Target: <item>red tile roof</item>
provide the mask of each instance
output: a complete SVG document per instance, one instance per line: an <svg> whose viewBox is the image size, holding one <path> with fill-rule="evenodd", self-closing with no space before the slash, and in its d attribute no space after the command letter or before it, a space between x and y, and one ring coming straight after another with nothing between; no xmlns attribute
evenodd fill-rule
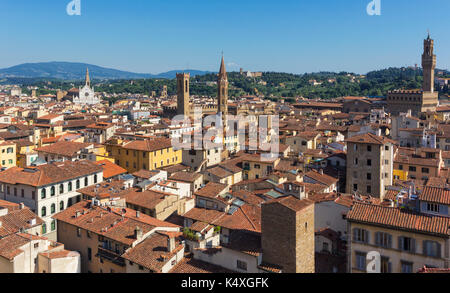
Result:
<svg viewBox="0 0 450 293"><path fill-rule="evenodd" d="M76 161L78 162L67 161L63 163L55 163L43 165L37 167L24 169L23 168L13 167L2 172L0 172L0 182L11 184L23 184L37 187L47 185L53 184L80 177L96 173L101 172L102 168L92 162L84 160L86 161Z"/></svg>
<svg viewBox="0 0 450 293"><path fill-rule="evenodd" d="M380 225L395 229L411 231L421 233L433 234L448 238L449 234L450 218L420 214L389 207L385 207L377 205L359 203L355 203L347 215L347 221L356 222L371 225Z"/></svg>
<svg viewBox="0 0 450 293"><path fill-rule="evenodd" d="M108 160L103 160L95 162L95 164L100 165L103 169L103 175L104 179L108 179L119 175L127 173L127 170L123 168L116 164L115 164Z"/></svg>
<svg viewBox="0 0 450 293"><path fill-rule="evenodd" d="M419 199L422 201L432 202L446 205L450 205L450 190L445 188L440 188L436 187L426 186L423 191L419 196Z"/></svg>

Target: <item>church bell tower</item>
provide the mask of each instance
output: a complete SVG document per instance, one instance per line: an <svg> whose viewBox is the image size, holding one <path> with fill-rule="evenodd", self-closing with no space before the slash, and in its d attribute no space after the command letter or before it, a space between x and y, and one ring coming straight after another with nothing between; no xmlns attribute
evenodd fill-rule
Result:
<svg viewBox="0 0 450 293"><path fill-rule="evenodd" d="M180 73L176 75L177 79L177 115L183 115L187 118L190 114L190 95L189 90L190 74L188 73Z"/></svg>
<svg viewBox="0 0 450 293"><path fill-rule="evenodd" d="M218 83L218 114L222 113L224 120L227 114L228 116L228 84L229 84L223 55L222 57L221 66L219 71L217 85Z"/></svg>

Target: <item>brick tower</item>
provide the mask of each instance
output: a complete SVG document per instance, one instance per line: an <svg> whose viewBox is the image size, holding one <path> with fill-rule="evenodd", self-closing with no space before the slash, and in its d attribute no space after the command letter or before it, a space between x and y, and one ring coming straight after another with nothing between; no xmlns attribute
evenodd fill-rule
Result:
<svg viewBox="0 0 450 293"><path fill-rule="evenodd" d="M190 114L190 99L189 88L190 74L188 73L180 73L176 75L177 79L177 115L183 115L187 118Z"/></svg>

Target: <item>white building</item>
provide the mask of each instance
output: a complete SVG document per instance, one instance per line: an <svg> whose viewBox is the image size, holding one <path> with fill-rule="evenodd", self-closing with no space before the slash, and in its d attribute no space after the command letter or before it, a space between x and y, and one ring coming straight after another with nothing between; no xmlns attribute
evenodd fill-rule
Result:
<svg viewBox="0 0 450 293"><path fill-rule="evenodd" d="M73 103L78 104L84 104L93 105L98 104L102 101L99 98L95 96L95 92L93 87L91 87L91 84L89 75L89 71L87 68L86 75L86 81L85 86L79 89L79 96L73 98Z"/></svg>
<svg viewBox="0 0 450 293"><path fill-rule="evenodd" d="M23 203L44 220L42 227L42 235L47 237L52 240L56 240L56 221L51 217L55 214L80 201L82 196L76 190L99 183L103 181L103 168L95 163L88 161L79 161L75 162L67 161L65 162L53 163L31 168L22 168L14 167L0 173L0 197L8 201L16 203Z"/></svg>

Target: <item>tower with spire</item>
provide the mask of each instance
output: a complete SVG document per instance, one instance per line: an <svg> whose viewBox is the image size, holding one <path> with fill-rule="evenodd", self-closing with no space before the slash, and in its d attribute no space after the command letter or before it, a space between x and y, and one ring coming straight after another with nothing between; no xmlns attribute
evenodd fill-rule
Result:
<svg viewBox="0 0 450 293"><path fill-rule="evenodd" d="M218 114L220 114L221 113L225 118L227 114L228 116L228 86L229 84L224 60L224 56L222 55L221 65L219 71L217 85L218 83Z"/></svg>
<svg viewBox="0 0 450 293"><path fill-rule="evenodd" d="M91 87L91 85L89 73L89 69L87 67L86 70L86 80L85 85L89 87Z"/></svg>
<svg viewBox="0 0 450 293"><path fill-rule="evenodd" d="M91 82L90 77L89 70L90 69L86 68L86 73L85 84L83 87L79 89L79 94L78 96L73 98L73 102L76 104L90 105L94 105L100 103L101 101L95 94L94 88L92 87L91 86Z"/></svg>

